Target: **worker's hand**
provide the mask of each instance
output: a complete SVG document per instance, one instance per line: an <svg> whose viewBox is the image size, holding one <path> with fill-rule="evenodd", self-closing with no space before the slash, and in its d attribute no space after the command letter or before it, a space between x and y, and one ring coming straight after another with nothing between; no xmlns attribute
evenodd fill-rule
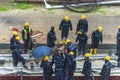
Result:
<svg viewBox="0 0 120 80"><path fill-rule="evenodd" d="M32 35L32 32L30 32L30 35Z"/></svg>

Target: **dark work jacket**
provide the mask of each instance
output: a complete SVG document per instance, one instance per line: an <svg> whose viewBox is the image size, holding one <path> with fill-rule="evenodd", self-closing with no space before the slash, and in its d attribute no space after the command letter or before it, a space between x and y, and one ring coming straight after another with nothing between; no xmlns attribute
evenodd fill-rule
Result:
<svg viewBox="0 0 120 80"><path fill-rule="evenodd" d="M68 34L70 29L72 32L72 24L70 20L67 22L63 19L60 24L59 29L60 31L61 29L62 34Z"/></svg>
<svg viewBox="0 0 120 80"><path fill-rule="evenodd" d="M90 75L91 73L91 69L92 71L91 66L91 62L89 58L87 61L86 59L83 66L83 70L82 71L84 75Z"/></svg>
<svg viewBox="0 0 120 80"><path fill-rule="evenodd" d="M85 18L85 20L80 19L77 25L76 33L81 30L84 30L86 33L88 30L88 22Z"/></svg>
<svg viewBox="0 0 120 80"><path fill-rule="evenodd" d="M120 44L120 29L117 34L117 43Z"/></svg>
<svg viewBox="0 0 120 80"><path fill-rule="evenodd" d="M56 36L55 31L54 33L54 28L50 29L52 30L47 34L47 45L50 47L54 47L55 46Z"/></svg>
<svg viewBox="0 0 120 80"><path fill-rule="evenodd" d="M101 41L102 43L103 39L102 32L98 32L98 30L94 31L93 30L92 37L92 42L95 43L99 43Z"/></svg>
<svg viewBox="0 0 120 80"><path fill-rule="evenodd" d="M46 76L50 75L51 76L53 74L52 63L48 61L42 61L40 67L43 68L43 72L44 76L48 75Z"/></svg>
<svg viewBox="0 0 120 80"><path fill-rule="evenodd" d="M79 41L78 45L79 44L87 44L88 40L88 38L86 34L87 33L81 33L83 34L78 34L76 40L76 42Z"/></svg>
<svg viewBox="0 0 120 80"><path fill-rule="evenodd" d="M15 37L16 36L12 36L12 38L10 40L10 49L13 50L14 48L14 42L16 42Z"/></svg>
<svg viewBox="0 0 120 80"><path fill-rule="evenodd" d="M102 68L100 75L103 75L101 76L105 79L103 80L108 80L108 79L110 75L112 65L111 62L107 61L105 61L105 63Z"/></svg>

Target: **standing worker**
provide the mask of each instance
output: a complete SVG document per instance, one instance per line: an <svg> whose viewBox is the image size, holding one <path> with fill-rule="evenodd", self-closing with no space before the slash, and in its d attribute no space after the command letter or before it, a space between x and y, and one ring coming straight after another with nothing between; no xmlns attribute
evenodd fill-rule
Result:
<svg viewBox="0 0 120 80"><path fill-rule="evenodd" d="M76 61L74 57L74 52L72 50L67 57L68 61L68 68L67 66L68 70L68 80L74 80L74 74L76 67Z"/></svg>
<svg viewBox="0 0 120 80"><path fill-rule="evenodd" d="M95 55L96 53L97 55L97 49L100 42L102 43L103 40L102 31L103 30L101 26L99 26L96 31L93 31L91 39L92 39L92 45L90 50L90 54L92 54L93 51Z"/></svg>
<svg viewBox="0 0 120 80"><path fill-rule="evenodd" d="M14 61L15 59L14 60L15 57L13 52L15 48L14 45L15 40L16 41L15 37L18 36L18 33L15 31L12 32L13 35L11 39L10 40L10 49L12 50L12 54L13 64L16 62Z"/></svg>
<svg viewBox="0 0 120 80"><path fill-rule="evenodd" d="M24 42L24 53L26 53L28 48L31 50L32 50L32 43L33 45L32 41L31 36L33 32L31 28L29 28L29 23L27 21L24 25L24 27L22 31L22 38Z"/></svg>
<svg viewBox="0 0 120 80"><path fill-rule="evenodd" d="M21 61L24 68L28 68L27 67L25 64L25 60L21 54L23 53L20 51L20 37L18 36L16 37L15 38L16 41L14 43L14 48L15 48L13 52L13 53L15 57L14 60L15 58L14 63L14 67L17 67L19 60Z"/></svg>
<svg viewBox="0 0 120 80"><path fill-rule="evenodd" d="M54 48L53 47L55 46L56 36L55 31L56 33L56 28L52 26L50 31L47 35L47 43L48 47Z"/></svg>
<svg viewBox="0 0 120 80"><path fill-rule="evenodd" d="M85 48L86 50L86 47L88 40L87 34L82 30L81 30L79 31L78 32L78 36L77 34L76 43L77 41L78 43L78 52L79 56L81 54L84 56L86 52ZM78 41L79 41L80 42L78 42Z"/></svg>
<svg viewBox="0 0 120 80"><path fill-rule="evenodd" d="M68 16L65 16L63 20L61 22L59 28L60 31L61 29L61 39L62 41L67 39L68 38L69 30L73 31L72 30L72 24Z"/></svg>
<svg viewBox="0 0 120 80"><path fill-rule="evenodd" d="M89 60L90 55L91 54L87 53L85 55L85 61L83 67L82 73L84 74L84 80L91 80L90 77L91 71L92 71L91 67L91 63L90 58Z"/></svg>
<svg viewBox="0 0 120 80"><path fill-rule="evenodd" d="M52 64L52 63L48 61L49 59L48 55L47 57L46 55L41 63L40 67L43 68L43 73L44 79L42 80L53 80L51 78L53 73Z"/></svg>
<svg viewBox="0 0 120 80"><path fill-rule="evenodd" d="M109 78L111 70L112 65L110 61L109 63L110 57L111 56L106 56L105 59L105 63L102 68L100 75L102 76L102 80L109 80Z"/></svg>
<svg viewBox="0 0 120 80"><path fill-rule="evenodd" d="M76 31L76 35L77 35L78 31L83 30L84 30L86 34L88 31L88 22L85 15L82 15L80 20L78 22Z"/></svg>
<svg viewBox="0 0 120 80"><path fill-rule="evenodd" d="M118 63L117 64L119 68L120 66L120 26L118 26L118 30L117 37L117 48L116 49L117 53L116 54L118 57L117 61Z"/></svg>
<svg viewBox="0 0 120 80"><path fill-rule="evenodd" d="M53 56L52 62L55 64L55 80L65 80L63 79L64 77L64 59L62 55L61 54L63 53L56 52Z"/></svg>

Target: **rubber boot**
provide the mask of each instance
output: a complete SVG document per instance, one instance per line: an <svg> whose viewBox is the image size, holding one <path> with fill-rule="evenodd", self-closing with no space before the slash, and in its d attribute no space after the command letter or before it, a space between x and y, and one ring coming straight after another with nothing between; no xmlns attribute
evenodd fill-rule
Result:
<svg viewBox="0 0 120 80"><path fill-rule="evenodd" d="M92 55L93 49L91 47L90 51L90 55Z"/></svg>
<svg viewBox="0 0 120 80"><path fill-rule="evenodd" d="M93 52L94 50L94 54L97 54L97 48L94 48Z"/></svg>

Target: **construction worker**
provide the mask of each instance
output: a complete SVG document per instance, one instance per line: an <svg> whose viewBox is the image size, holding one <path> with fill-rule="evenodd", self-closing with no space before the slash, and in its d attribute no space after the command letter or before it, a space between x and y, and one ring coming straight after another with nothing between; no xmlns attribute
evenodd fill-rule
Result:
<svg viewBox="0 0 120 80"><path fill-rule="evenodd" d="M52 63L48 61L49 59L48 55L47 57L46 55L41 63L40 67L43 68L43 75L44 79L42 80L53 80L51 78L53 73L52 64Z"/></svg>
<svg viewBox="0 0 120 80"><path fill-rule="evenodd" d="M88 22L85 15L82 15L80 20L78 22L76 31L76 35L77 35L78 31L83 30L84 30L86 34L88 31Z"/></svg>
<svg viewBox="0 0 120 80"><path fill-rule="evenodd" d="M74 53L74 57L78 56L76 54L76 45L73 44L70 39L67 39L65 42L66 47L67 51L66 53L70 53L70 51L73 51Z"/></svg>
<svg viewBox="0 0 120 80"><path fill-rule="evenodd" d="M63 20L61 22L59 28L60 31L61 29L61 40L66 40L68 38L69 30L73 31L72 30L72 24L68 16L65 16Z"/></svg>
<svg viewBox="0 0 120 80"><path fill-rule="evenodd" d="M53 54L52 63L56 64L55 65L55 80L63 80L64 76L64 59L62 55L61 54L63 53L59 52L61 53L57 52L55 52L54 56Z"/></svg>
<svg viewBox="0 0 120 80"><path fill-rule="evenodd" d="M78 52L79 56L81 54L84 56L86 52L85 48L86 50L86 47L88 40L87 34L82 30L81 30L79 31L78 32L78 36L77 34L76 42L78 42Z"/></svg>
<svg viewBox="0 0 120 80"><path fill-rule="evenodd" d="M50 32L48 32L47 37L47 43L48 47L54 48L53 47L55 46L56 36L55 31L56 33L56 28L53 26L52 25Z"/></svg>
<svg viewBox="0 0 120 80"><path fill-rule="evenodd" d="M85 55L85 61L83 67L82 73L84 74L84 80L90 80L90 75L92 70L91 67L91 63L90 58L89 60L90 55L91 54L87 53Z"/></svg>
<svg viewBox="0 0 120 80"><path fill-rule="evenodd" d="M90 54L92 54L93 51L95 55L96 53L97 55L97 49L100 42L102 43L103 40L102 31L103 30L101 26L99 26L96 31L93 31L91 39L92 39L92 45L90 50Z"/></svg>
<svg viewBox="0 0 120 80"><path fill-rule="evenodd" d="M31 36L33 32L31 28L29 28L29 23L27 21L24 25L24 28L22 30L22 38L24 42L24 53L26 53L28 48L31 50L32 50L32 43L33 45L32 41Z"/></svg>
<svg viewBox="0 0 120 80"><path fill-rule="evenodd" d="M28 68L27 67L25 64L25 60L21 54L23 53L20 51L20 37L18 36L16 36L15 39L16 40L13 45L14 45L14 49L13 53L15 57L14 60L15 58L14 63L14 67L17 67L19 59L21 61L24 68Z"/></svg>
<svg viewBox="0 0 120 80"><path fill-rule="evenodd" d="M11 39L10 40L10 49L12 50L12 54L13 64L15 63L14 59L15 61L14 57L15 58L13 51L15 49L14 44L15 40L16 42L15 37L18 36L18 33L15 31L12 32L13 35Z"/></svg>
<svg viewBox="0 0 120 80"><path fill-rule="evenodd" d="M110 56L106 56L105 59L105 63L102 68L100 75L102 76L102 80L109 80L109 78L111 70L112 65L110 61L109 63L110 59Z"/></svg>
<svg viewBox="0 0 120 80"><path fill-rule="evenodd" d="M68 71L68 80L74 80L74 74L76 67L76 61L74 57L74 52L72 51L67 55L68 65L67 67Z"/></svg>

